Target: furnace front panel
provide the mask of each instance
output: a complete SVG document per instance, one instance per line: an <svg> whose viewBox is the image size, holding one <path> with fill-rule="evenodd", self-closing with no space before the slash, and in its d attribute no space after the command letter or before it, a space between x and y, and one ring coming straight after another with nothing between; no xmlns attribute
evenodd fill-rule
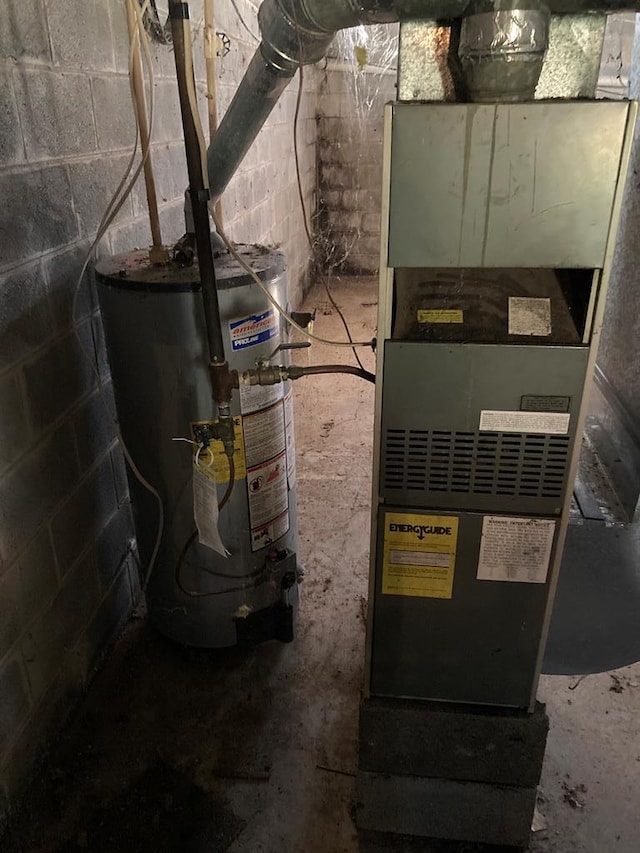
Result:
<svg viewBox="0 0 640 853"><path fill-rule="evenodd" d="M604 302L635 107L627 103L536 102L524 104L394 104L387 108L382 255L379 320L379 351L367 687L370 695L532 709L565 532Z"/></svg>

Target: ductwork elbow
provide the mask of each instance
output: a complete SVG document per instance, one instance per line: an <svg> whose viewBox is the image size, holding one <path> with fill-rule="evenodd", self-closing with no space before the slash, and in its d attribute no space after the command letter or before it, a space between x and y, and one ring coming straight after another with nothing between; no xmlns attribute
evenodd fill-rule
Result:
<svg viewBox="0 0 640 853"><path fill-rule="evenodd" d="M300 65L315 63L325 55L337 30L363 24L389 23L419 18L451 19L461 14L469 0L263 0L258 15L262 41L211 143L208 154L208 166L211 197L214 201L222 194L288 83Z"/></svg>

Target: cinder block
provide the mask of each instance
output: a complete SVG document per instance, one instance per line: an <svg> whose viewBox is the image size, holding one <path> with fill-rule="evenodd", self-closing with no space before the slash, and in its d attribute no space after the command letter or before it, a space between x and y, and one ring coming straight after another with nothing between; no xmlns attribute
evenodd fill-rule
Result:
<svg viewBox="0 0 640 853"><path fill-rule="evenodd" d="M0 165L20 163L25 160L25 149L19 121L17 105L12 80L12 74L10 69L0 69ZM0 23L0 41L2 39Z"/></svg>
<svg viewBox="0 0 640 853"><path fill-rule="evenodd" d="M118 444L111 452L111 456L113 473L118 505L120 505L124 502L128 501L129 495L129 491L126 466L122 452Z"/></svg>
<svg viewBox="0 0 640 853"><path fill-rule="evenodd" d="M340 268L343 273L350 275L372 275L377 274L379 267L379 253L373 254L363 254L357 251L358 247L356 242L355 249L350 250L346 256Z"/></svg>
<svg viewBox="0 0 640 853"><path fill-rule="evenodd" d="M358 211L330 211L328 219L329 230L344 231L348 232L359 230L362 223L361 216Z"/></svg>
<svg viewBox="0 0 640 853"><path fill-rule="evenodd" d="M356 824L361 830L425 838L433 838L524 848L529 844L531 822L535 807L537 788L514 788L494 786L479 783L385 775L359 772L356 784Z"/></svg>
<svg viewBox="0 0 640 853"><path fill-rule="evenodd" d="M35 703L41 699L69 661L65 658L68 651L76 645L82 633L86 630L98 607L101 597L98 575L96 551L91 549L69 575L48 610L30 625L21 643L22 651L32 696Z"/></svg>
<svg viewBox="0 0 640 853"><path fill-rule="evenodd" d="M133 250L147 248L151 243L151 236L148 218L145 216L118 227L112 228L109 235L112 253L117 254L134 251Z"/></svg>
<svg viewBox="0 0 640 853"><path fill-rule="evenodd" d="M70 424L64 424L53 433L48 434L19 464L10 470L0 482L0 565L10 565L24 546L31 540L50 513L71 490L79 475L74 439Z"/></svg>
<svg viewBox="0 0 640 853"><path fill-rule="evenodd" d="M26 682L21 662L18 655L14 655L0 668L0 758L9 748L26 722L31 705Z"/></svg>
<svg viewBox="0 0 640 853"><path fill-rule="evenodd" d="M164 143L153 146L152 151L152 162L158 200L159 205L176 200L182 205L185 191L188 185L188 178L186 164L186 157L183 143L174 144ZM136 184L132 194L134 217L140 217L147 216L148 207L145 183L142 175ZM179 236L184 232L184 228L181 224L182 231ZM168 238L163 237L166 243Z"/></svg>
<svg viewBox="0 0 640 853"><path fill-rule="evenodd" d="M544 706L538 703L533 714L485 709L469 710L462 706L371 698L363 701L360 711L360 735L359 766L362 771L480 782L519 787L536 787L540 778L549 724Z"/></svg>
<svg viewBox="0 0 640 853"><path fill-rule="evenodd" d="M184 203L181 196L179 200L170 204L163 206L160 211L162 234L165 244L172 245L185 233Z"/></svg>
<svg viewBox="0 0 640 853"><path fill-rule="evenodd" d="M68 719L69 713L78 703L82 696L86 670L83 667L84 657L82 648L75 647L63 651L61 658L56 661L58 675L53 679L44 699L31 714L26 725L1 763L0 776L10 797L18 797L31 780L37 768L45 745L53 733L60 729Z"/></svg>
<svg viewBox="0 0 640 853"><path fill-rule="evenodd" d="M180 106L177 85L175 80L159 80L156 87L155 104L156 110L154 124L156 129L152 137L152 142L169 142L184 138L181 120Z"/></svg>
<svg viewBox="0 0 640 853"><path fill-rule="evenodd" d="M47 250L70 243L77 237L77 225L70 206L71 188L66 167L55 166L34 171L0 175L0 234L4 235L0 243L0 266L15 264L38 255Z"/></svg>
<svg viewBox="0 0 640 853"><path fill-rule="evenodd" d="M128 76L112 76L95 77L92 82L93 103L95 114L98 144L100 148L105 151L132 147L135 136L135 120Z"/></svg>
<svg viewBox="0 0 640 853"><path fill-rule="evenodd" d="M8 467L27 446L29 441L29 432L26 418L26 414L19 374L15 371L7 374L0 381L0 473Z"/></svg>
<svg viewBox="0 0 640 853"><path fill-rule="evenodd" d="M111 383L107 383L103 388L102 395L97 391L85 402L72 420L78 451L78 455L81 471L86 471L93 465L96 460L106 452L115 439L115 428L112 420L113 396Z"/></svg>
<svg viewBox="0 0 640 853"><path fill-rule="evenodd" d="M6 8L0 18L0 58L16 60L27 59L33 60L50 61L51 57L44 10L44 0L21 0L12 4L10 14Z"/></svg>
<svg viewBox="0 0 640 853"><path fill-rule="evenodd" d="M130 505L126 503L121 506L111 518L97 540L98 567L102 588L106 592L113 583L117 574L123 570L127 562L131 546L131 542L134 538L133 522Z"/></svg>
<svg viewBox="0 0 640 853"><path fill-rule="evenodd" d="M3 612L0 621L0 661L18 639L30 621L41 610L47 607L57 591L57 577L54 557L48 529L44 528L36 536L32 543L0 580L0 597Z"/></svg>
<svg viewBox="0 0 640 853"><path fill-rule="evenodd" d="M329 164L320 163L320 172L322 185L334 188L356 189L359 186L358 175L355 169Z"/></svg>
<svg viewBox="0 0 640 853"><path fill-rule="evenodd" d="M362 224L363 231L368 234L380 235L381 219L381 214L379 213L368 213L363 215Z"/></svg>
<svg viewBox="0 0 640 853"><path fill-rule="evenodd" d="M36 435L54 423L75 403L87 394L94 385L94 376L92 367L88 357L95 359L90 323L85 322L77 328L80 339L72 332L57 340L36 358L25 364L24 371L29 421Z"/></svg>
<svg viewBox="0 0 640 853"><path fill-rule="evenodd" d="M111 2L109 5L110 27L111 31L110 36L110 40L113 46L116 71L122 73L128 73L129 63L129 42L126 12L126 8L124 3L115 3Z"/></svg>
<svg viewBox="0 0 640 853"><path fill-rule="evenodd" d="M54 547L61 576L63 577L87 545L92 542L104 528L107 521L113 514L116 507L116 499L111 467L110 457L108 455L95 470L77 489L60 508L51 521L51 529Z"/></svg>
<svg viewBox="0 0 640 853"><path fill-rule="evenodd" d="M113 580L110 588L88 627L86 638L88 672L94 669L100 662L105 653L116 638L119 632L131 613L132 606L132 597L127 564L124 562L119 573Z"/></svg>
<svg viewBox="0 0 640 853"><path fill-rule="evenodd" d="M72 310L74 297L78 284L78 279L84 263L89 246L88 241L74 246L69 250L49 258L44 263L47 288L55 324L58 329L69 329L72 324ZM96 309L97 303L92 262L85 273L78 297L76 309L76 320L82 320Z"/></svg>
<svg viewBox="0 0 640 853"><path fill-rule="evenodd" d="M49 30L53 52L53 62L57 64L77 66L84 69L111 70L115 68L113 49L111 39L111 25L109 11L110 0L56 0L47 4L47 13Z"/></svg>
<svg viewBox="0 0 640 853"><path fill-rule="evenodd" d="M87 162L75 163L69 167L74 205L80 233L93 238L103 217L105 210L121 180L129 158L125 155L114 155L110 157L103 156ZM120 223L131 219L132 213L131 201L129 197L113 221Z"/></svg>
<svg viewBox="0 0 640 853"><path fill-rule="evenodd" d="M20 267L0 278L0 292L2 296L0 311L0 370L6 368L24 357L47 341L53 334L50 306L47 296L47 288L41 264L38 262Z"/></svg>
<svg viewBox="0 0 640 853"><path fill-rule="evenodd" d="M42 160L46 158L88 153L96 150L97 142L92 110L90 81L85 75L73 74L63 74L42 69L23 69L14 71L16 95L25 142L27 157L30 161Z"/></svg>

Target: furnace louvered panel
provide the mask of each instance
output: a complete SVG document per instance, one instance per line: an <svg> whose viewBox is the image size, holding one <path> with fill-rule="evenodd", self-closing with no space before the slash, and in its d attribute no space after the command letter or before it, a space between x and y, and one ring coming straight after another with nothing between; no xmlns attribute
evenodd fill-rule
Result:
<svg viewBox="0 0 640 853"><path fill-rule="evenodd" d="M384 438L383 466L382 479L386 499L420 505L428 495L444 506L469 505L475 495L484 504L483 498L534 499L559 503L563 493L569 457L570 440L568 436L481 432L387 429Z"/></svg>

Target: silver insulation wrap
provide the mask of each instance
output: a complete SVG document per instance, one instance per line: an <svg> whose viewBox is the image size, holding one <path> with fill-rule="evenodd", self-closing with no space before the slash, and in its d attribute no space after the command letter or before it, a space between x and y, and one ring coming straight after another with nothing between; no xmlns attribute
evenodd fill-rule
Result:
<svg viewBox="0 0 640 853"><path fill-rule="evenodd" d="M469 99L473 101L512 101L533 99L548 45L550 16L548 11L539 8L502 10L472 14L463 19L458 52Z"/></svg>
<svg viewBox="0 0 640 853"><path fill-rule="evenodd" d="M496 53L507 58L516 55L545 52L548 44L549 30L549 14L541 10L514 9L476 14L463 19L461 33L459 53L461 57L484 59Z"/></svg>

